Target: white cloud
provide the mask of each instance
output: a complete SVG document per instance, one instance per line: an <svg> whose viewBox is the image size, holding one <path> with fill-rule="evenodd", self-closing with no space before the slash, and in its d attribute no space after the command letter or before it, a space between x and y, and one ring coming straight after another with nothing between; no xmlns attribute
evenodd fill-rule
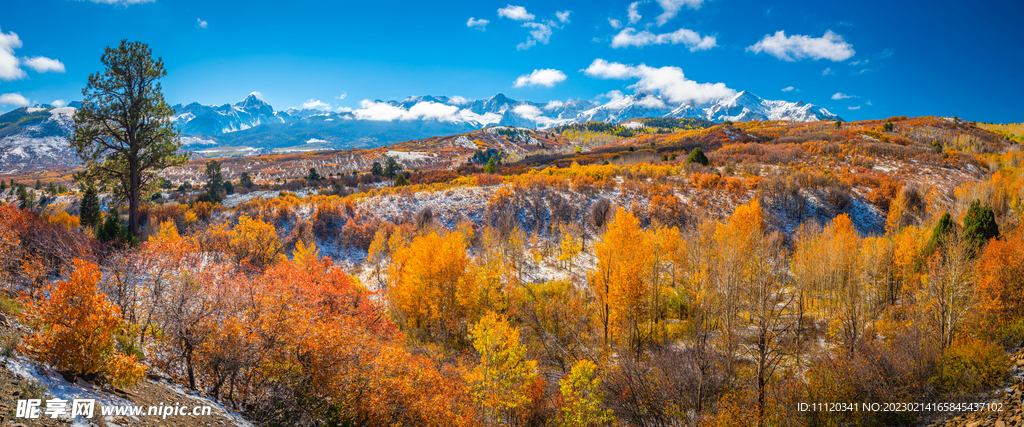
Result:
<svg viewBox="0 0 1024 427"><path fill-rule="evenodd" d="M637 104L638 105L649 108L657 108L664 109L669 107L662 100L655 96L646 96L638 101Z"/></svg>
<svg viewBox="0 0 1024 427"><path fill-rule="evenodd" d="M356 118L362 120L385 121L403 120L432 119L443 121L457 121L462 120L457 107L434 102L420 102L407 109L382 102L375 102L364 99L360 104L361 108L353 111Z"/></svg>
<svg viewBox="0 0 1024 427"><path fill-rule="evenodd" d="M610 62L597 58L587 69L583 70L586 75L593 77L604 79L625 79L635 77L636 67L614 62Z"/></svg>
<svg viewBox="0 0 1024 427"><path fill-rule="evenodd" d="M565 81L567 77L562 71L554 69L536 69L531 74L519 76L514 83L514 87L518 88L526 86L537 86L552 87L557 83Z"/></svg>
<svg viewBox="0 0 1024 427"><path fill-rule="evenodd" d="M564 102L556 100L552 100L542 108L549 111L559 108L563 107L565 104Z"/></svg>
<svg viewBox="0 0 1024 427"><path fill-rule="evenodd" d="M301 105L305 109L329 109L330 105L319 100L310 99L305 102Z"/></svg>
<svg viewBox="0 0 1024 427"><path fill-rule="evenodd" d="M478 28L482 31L485 31L487 25L490 21L486 19L481 19L477 20L472 17L471 16L465 25L469 28Z"/></svg>
<svg viewBox="0 0 1024 427"><path fill-rule="evenodd" d="M560 22L564 24L565 23L569 23L569 16L571 13L570 9L565 11L557 12L556 11L556 15L559 21Z"/></svg>
<svg viewBox="0 0 1024 427"><path fill-rule="evenodd" d="M831 96L832 101L833 100L840 100L852 98L856 98L856 96L852 96L839 92Z"/></svg>
<svg viewBox="0 0 1024 427"><path fill-rule="evenodd" d="M767 35L761 40L746 49L755 53L765 52L782 60L789 61L794 61L806 58L819 59L828 59L835 62L843 61L851 57L855 54L851 44L847 43L841 36L829 30L820 38L803 35L786 36L784 32L780 30L773 35Z"/></svg>
<svg viewBox="0 0 1024 427"><path fill-rule="evenodd" d="M254 91L250 93L250 96L254 96L257 98L262 100L263 98L262 92Z"/></svg>
<svg viewBox="0 0 1024 427"><path fill-rule="evenodd" d="M849 105L848 110L858 110L862 107L860 106L850 106Z"/></svg>
<svg viewBox="0 0 1024 427"><path fill-rule="evenodd" d="M16 33L10 32L5 34L0 30L0 79L5 80L15 80L25 77L25 72L20 69L20 61L14 54L14 49L22 47L22 43Z"/></svg>
<svg viewBox="0 0 1024 427"><path fill-rule="evenodd" d="M450 102L457 105L462 105L468 103L469 101L468 99L461 96L454 96L450 98L449 97Z"/></svg>
<svg viewBox="0 0 1024 427"><path fill-rule="evenodd" d="M679 11L683 6L687 6L693 9L699 9L704 1L702 0L657 0L657 3L663 8L663 13L656 18L658 26L662 26L669 20L677 15Z"/></svg>
<svg viewBox="0 0 1024 427"><path fill-rule="evenodd" d="M655 92L675 103L694 102L701 103L734 95L735 91L729 88L723 83L699 83L686 79L682 69L678 67L668 66L657 68L644 65L634 66L611 62L598 58L584 71L587 76L605 79L638 79L638 82L628 87L640 91Z"/></svg>
<svg viewBox="0 0 1024 427"><path fill-rule="evenodd" d="M607 98L612 100L619 99L623 98L625 96L622 91L617 90L613 90L606 93L598 95L598 98Z"/></svg>
<svg viewBox="0 0 1024 427"><path fill-rule="evenodd" d="M21 107L30 105L31 103L28 99L18 93L7 93L0 96L0 104L8 105L12 105Z"/></svg>
<svg viewBox="0 0 1024 427"><path fill-rule="evenodd" d="M872 102L869 99L867 102L866 100L866 105L871 106L873 106Z"/></svg>
<svg viewBox="0 0 1024 427"><path fill-rule="evenodd" d="M197 18L197 27L204 29L206 29L208 26L208 22L203 20L199 18Z"/></svg>
<svg viewBox="0 0 1024 427"><path fill-rule="evenodd" d="M63 107L68 104L65 100L61 99L56 99L58 100L55 100L50 103L52 106L58 108Z"/></svg>
<svg viewBox="0 0 1024 427"><path fill-rule="evenodd" d="M638 22L643 17L638 12L638 8L639 2L634 2L629 5L628 10L628 15L629 21L628 19L629 24L634 24Z"/></svg>
<svg viewBox="0 0 1024 427"><path fill-rule="evenodd" d="M338 106L336 110L337 112L344 113L352 112L353 111L352 108L342 106Z"/></svg>
<svg viewBox="0 0 1024 427"><path fill-rule="evenodd" d="M688 29L680 29L674 32L661 34L654 34L646 30L638 32L633 28L625 28L613 38L611 45L614 48L635 46L636 47L641 47L649 45L668 44L683 44L688 47L691 52L710 49L717 46L717 39L713 36L707 36L701 37L699 33L693 31Z"/></svg>
<svg viewBox="0 0 1024 427"><path fill-rule="evenodd" d="M610 18L609 17L608 21L611 26L615 29L619 29L623 26L621 22L618 19Z"/></svg>
<svg viewBox="0 0 1024 427"><path fill-rule="evenodd" d="M531 28L529 37L526 42L521 43L517 46L517 50L525 50L536 45L538 42L542 44L548 44L552 33L551 27L554 22L547 21L545 23L527 22L521 25L526 28Z"/></svg>
<svg viewBox="0 0 1024 427"><path fill-rule="evenodd" d="M363 120L384 121L407 120L408 114L408 110L382 102L374 102L367 100L363 100L360 104L361 108L353 111L357 119Z"/></svg>
<svg viewBox="0 0 1024 427"><path fill-rule="evenodd" d="M834 71L829 67L827 67L827 68L823 70L822 75L834 75Z"/></svg>
<svg viewBox="0 0 1024 427"><path fill-rule="evenodd" d="M788 87L782 89L783 92L790 92L795 90L796 89L792 86L788 86Z"/></svg>
<svg viewBox="0 0 1024 427"><path fill-rule="evenodd" d="M50 72L65 73L65 65L58 60L39 56L28 58L24 58L24 64L35 71L41 73Z"/></svg>
<svg viewBox="0 0 1024 427"><path fill-rule="evenodd" d="M503 17L515 20L526 21L531 21L536 17L532 14L528 13L524 7L520 6L516 6L509 4L507 7L498 9L497 13L499 17Z"/></svg>
<svg viewBox="0 0 1024 427"><path fill-rule="evenodd" d="M528 120L534 121L538 127L543 129L566 123L568 120L560 119L555 119L544 116L542 111L536 106L526 104L514 107L512 112Z"/></svg>
<svg viewBox="0 0 1024 427"><path fill-rule="evenodd" d="M459 107L433 102L420 102L409 108L409 114L416 118L425 119L449 120L459 111Z"/></svg>
<svg viewBox="0 0 1024 427"><path fill-rule="evenodd" d="M341 95L336 97L336 99L343 100L347 97L347 92L346 92L342 94Z"/></svg>

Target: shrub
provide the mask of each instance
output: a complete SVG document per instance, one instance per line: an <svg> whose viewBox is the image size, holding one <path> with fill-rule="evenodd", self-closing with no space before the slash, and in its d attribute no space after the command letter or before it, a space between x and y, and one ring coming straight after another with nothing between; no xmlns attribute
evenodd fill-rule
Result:
<svg viewBox="0 0 1024 427"><path fill-rule="evenodd" d="M710 163L707 157L699 147L697 147L691 153L687 159L686 163L698 163L706 166Z"/></svg>
<svg viewBox="0 0 1024 427"><path fill-rule="evenodd" d="M973 394L983 392L999 386L1001 382L1008 378L1009 359L1003 350L1001 346L989 341L968 338L956 343L945 352L939 363L936 374L932 381L941 391L951 394Z"/></svg>
<svg viewBox="0 0 1024 427"><path fill-rule="evenodd" d="M120 311L99 289L100 275L98 265L75 259L73 272L68 280L55 283L46 289L47 298L37 301L26 301L22 319L37 332L25 339L24 351L53 366L60 371L76 375L90 376L94 375L116 387L123 388L133 386L142 380L146 368L136 358L125 353L117 344L117 336L126 333L127 325L122 321Z"/></svg>
<svg viewBox="0 0 1024 427"><path fill-rule="evenodd" d="M123 247L127 245L133 245L137 243L136 237L130 234L126 225L121 220L120 216L116 213L111 213L106 216L106 220L97 230L96 236L99 241L110 244L116 247Z"/></svg>
<svg viewBox="0 0 1024 427"><path fill-rule="evenodd" d="M253 219L243 214L238 224L232 231L229 238L229 247L236 261L259 267L264 267L274 262L283 249L283 245L279 240L274 226L258 219Z"/></svg>

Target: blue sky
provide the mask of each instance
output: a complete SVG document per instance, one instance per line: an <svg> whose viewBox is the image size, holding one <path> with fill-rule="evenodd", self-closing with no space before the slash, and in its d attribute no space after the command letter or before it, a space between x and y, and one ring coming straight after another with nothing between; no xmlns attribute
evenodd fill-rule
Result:
<svg viewBox="0 0 1024 427"><path fill-rule="evenodd" d="M483 98L502 92L511 97L541 102L574 98L595 99L614 90L630 93L638 87L688 98L717 93L713 87L750 91L766 99L801 100L823 106L851 121L900 115L944 115L991 122L1024 122L1020 17L1024 15L1024 2L763 1L743 0L669 0L633 1L483 0L453 2L348 1L34 0L6 2L0 15L0 111L8 111L23 104L78 100L88 74L100 70L102 49L125 38L148 43L165 62L168 74L162 82L169 103L233 104L254 91L277 109L306 105L357 108L364 99L401 99L411 95L441 95ZM598 59L611 65L600 70L593 68Z"/></svg>

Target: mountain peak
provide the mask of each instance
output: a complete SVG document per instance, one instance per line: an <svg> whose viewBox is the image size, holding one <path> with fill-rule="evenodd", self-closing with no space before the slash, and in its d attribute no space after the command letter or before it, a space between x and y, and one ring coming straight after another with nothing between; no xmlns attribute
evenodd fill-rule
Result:
<svg viewBox="0 0 1024 427"><path fill-rule="evenodd" d="M244 108L249 108L254 107L258 108L268 104L258 97L256 93L254 92L241 101L234 105Z"/></svg>

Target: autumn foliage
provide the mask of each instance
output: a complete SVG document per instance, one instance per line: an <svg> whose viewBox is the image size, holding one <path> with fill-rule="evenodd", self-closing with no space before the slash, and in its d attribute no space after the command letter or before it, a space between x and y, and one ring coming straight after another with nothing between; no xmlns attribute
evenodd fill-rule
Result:
<svg viewBox="0 0 1024 427"><path fill-rule="evenodd" d="M83 376L98 376L116 387L131 387L141 380L146 369L135 355L127 354L117 339L127 332L128 326L122 321L119 309L107 300L99 288L100 274L97 265L76 259L69 279L52 284L44 289L47 298L38 301L26 300L22 320L38 331L25 340L23 349L60 370Z"/></svg>

